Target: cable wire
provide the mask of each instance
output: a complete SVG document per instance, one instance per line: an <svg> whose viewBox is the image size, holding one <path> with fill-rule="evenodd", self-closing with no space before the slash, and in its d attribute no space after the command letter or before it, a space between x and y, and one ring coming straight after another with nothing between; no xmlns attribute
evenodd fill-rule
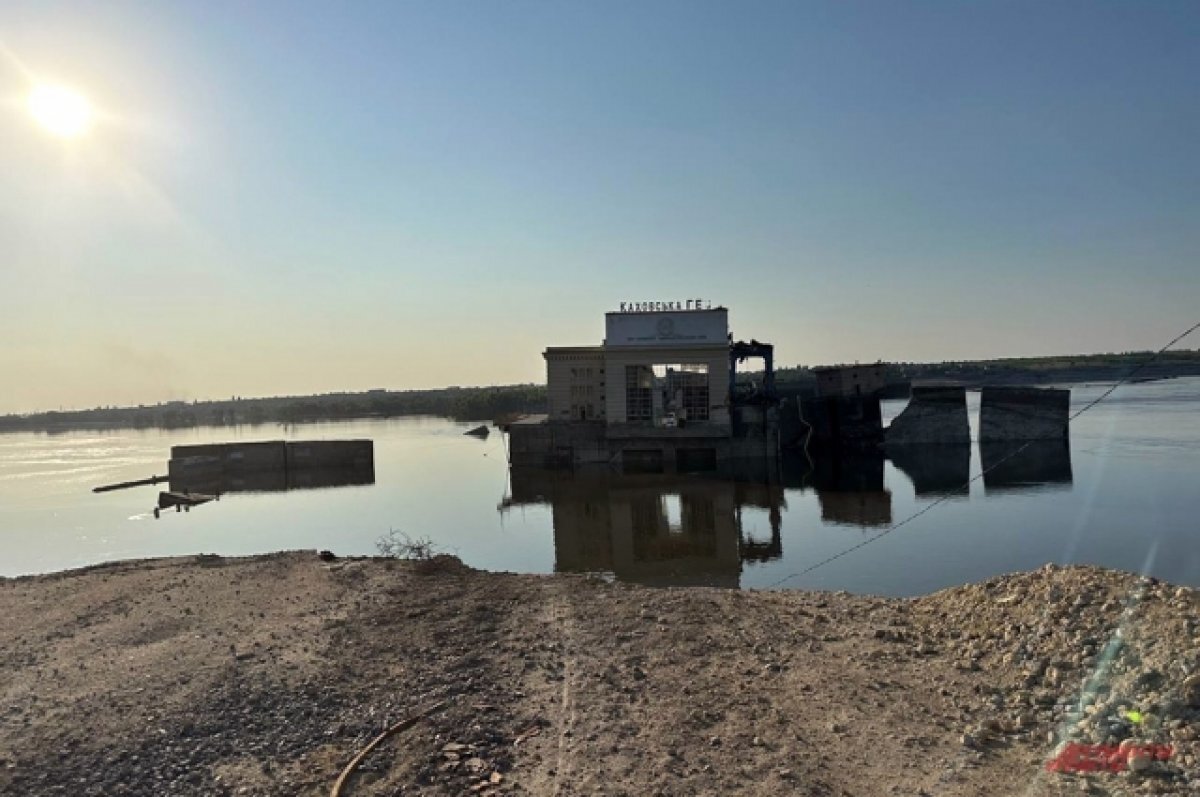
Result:
<svg viewBox="0 0 1200 797"><path fill-rule="evenodd" d="M772 589L795 578L801 577L850 554L872 543L919 518L936 507L961 494L963 490L1020 453L1037 441L1029 440L1006 455L954 490L945 492L931 503L873 536L863 540L804 569L784 577L770 584L765 588ZM1070 423L1100 403L1173 346L1200 328L1200 322L1196 322L1146 359L1141 362L1099 396L1085 405L1069 417L1066 423L1068 427Z"/></svg>

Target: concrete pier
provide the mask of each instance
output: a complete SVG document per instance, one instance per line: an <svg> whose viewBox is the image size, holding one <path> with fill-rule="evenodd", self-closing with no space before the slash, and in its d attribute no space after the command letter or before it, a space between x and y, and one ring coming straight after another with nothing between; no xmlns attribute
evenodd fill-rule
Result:
<svg viewBox="0 0 1200 797"><path fill-rule="evenodd" d="M1019 387L983 387L981 393L979 441L1040 440L1056 440L1068 437L1070 390L1066 389Z"/></svg>
<svg viewBox="0 0 1200 797"><path fill-rule="evenodd" d="M936 443L941 444L970 444L970 430L966 406L965 387L922 387L914 386L909 404L892 422L885 432L885 443L889 446L896 445Z"/></svg>

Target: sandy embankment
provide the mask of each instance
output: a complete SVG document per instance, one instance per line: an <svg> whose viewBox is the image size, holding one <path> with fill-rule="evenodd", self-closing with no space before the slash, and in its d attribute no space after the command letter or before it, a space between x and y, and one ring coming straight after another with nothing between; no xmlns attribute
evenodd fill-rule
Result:
<svg viewBox="0 0 1200 797"><path fill-rule="evenodd" d="M451 562L431 574L389 559L325 562L303 552L245 559L195 558L127 563L0 583L0 793L16 795L327 794L341 767L381 729L444 697L448 707L382 745L349 785L348 795L442 794L633 795L751 794L758 795L1200 793L1196 723L1200 720L1200 633L1196 592L1093 568L1045 569L907 601L821 593L637 588L584 577L544 577L476 572ZM1116 744L1123 739L1172 744L1172 758L1133 773L1068 776L1044 771L1046 757L1061 740Z"/></svg>

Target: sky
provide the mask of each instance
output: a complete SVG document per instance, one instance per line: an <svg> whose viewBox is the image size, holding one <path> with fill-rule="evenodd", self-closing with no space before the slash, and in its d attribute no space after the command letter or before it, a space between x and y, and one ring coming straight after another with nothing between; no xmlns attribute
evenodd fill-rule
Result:
<svg viewBox="0 0 1200 797"><path fill-rule="evenodd" d="M211 398L544 381L544 346L600 343L604 313L627 301L703 298L728 307L733 335L774 342L780 365L887 360L918 361L1155 349L1200 318L1200 8L1196 2L515 2L68 2L9 0L0 7L0 413ZM57 138L33 121L25 98L41 84L68 85L96 109L92 129L75 139Z"/></svg>

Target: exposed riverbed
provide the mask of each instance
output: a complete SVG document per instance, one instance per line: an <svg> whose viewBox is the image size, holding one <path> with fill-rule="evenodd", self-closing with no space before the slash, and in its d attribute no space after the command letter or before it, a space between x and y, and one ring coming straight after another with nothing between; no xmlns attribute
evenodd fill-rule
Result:
<svg viewBox="0 0 1200 797"><path fill-rule="evenodd" d="M347 795L442 794L621 795L935 794L939 795L1191 793L1200 786L1196 724L1200 717L1196 592L1130 575L1088 568L1039 569L912 600L816 592L655 589L585 577L478 573L449 560L425 567L387 560L321 562L313 551L247 559L193 558L122 563L88 570L0 582L0 793L46 795L325 795L350 758L385 727L443 699L447 707L381 745L351 782ZM1121 748L1171 745L1168 760L1132 762L1138 772L1052 773L1044 765L1064 743Z"/></svg>

